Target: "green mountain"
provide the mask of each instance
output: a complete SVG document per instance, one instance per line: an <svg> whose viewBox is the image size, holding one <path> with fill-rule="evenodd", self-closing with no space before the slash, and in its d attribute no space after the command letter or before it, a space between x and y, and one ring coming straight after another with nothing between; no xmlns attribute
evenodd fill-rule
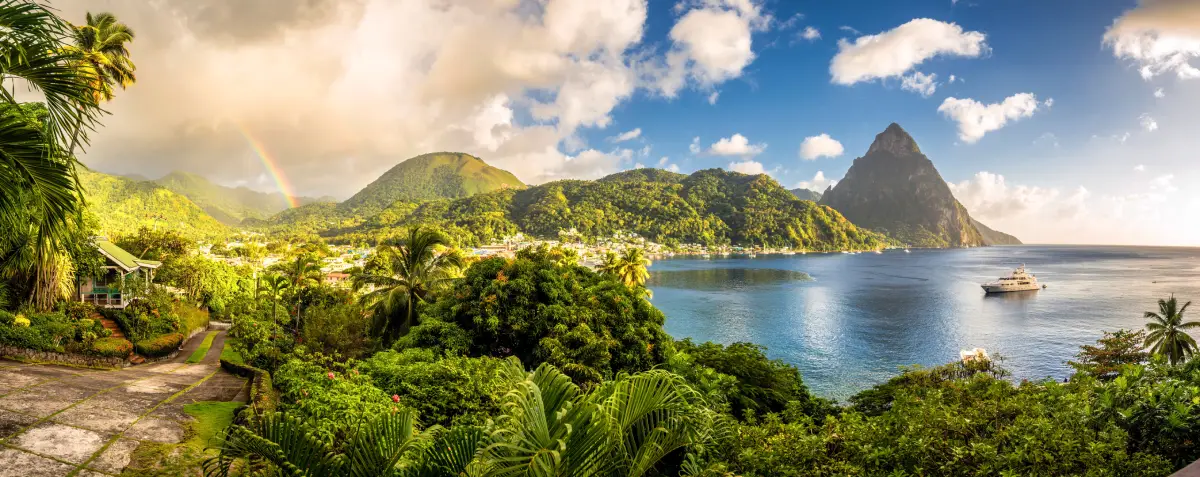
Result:
<svg viewBox="0 0 1200 477"><path fill-rule="evenodd" d="M884 236L856 227L834 209L799 199L767 175L752 176L716 169L699 171L689 176L644 168L611 175L596 181L568 180L553 182L521 190L505 189L458 199L418 203L398 201L359 226L324 233L336 240L352 242L381 240L401 233L406 226L421 223L443 228L463 244L490 243L517 232L542 237L555 237L560 230L574 229L589 238L609 237L617 233L632 232L662 244L726 244L805 248L809 250L874 249L884 245Z"/></svg>
<svg viewBox="0 0 1200 477"><path fill-rule="evenodd" d="M893 123L882 133L878 135L865 156L856 159L841 181L822 195L821 203L832 207L856 224L884 233L904 243L921 247L956 247L985 245L986 241L963 206L956 200L948 186L929 159L922 153L914 139L898 125Z"/></svg>
<svg viewBox="0 0 1200 477"><path fill-rule="evenodd" d="M1020 245L1023 243L1014 236L993 230L982 223L972 218L972 223L980 233L984 240L984 244L989 246L998 245Z"/></svg>
<svg viewBox="0 0 1200 477"><path fill-rule="evenodd" d="M170 228L191 239L208 239L222 236L230 231L227 227L212 217L186 197L152 182L142 181L80 169L79 174L87 205L88 213L97 219L101 233L113 237L135 233L142 226Z"/></svg>
<svg viewBox="0 0 1200 477"><path fill-rule="evenodd" d="M802 200L807 200L816 202L820 201L822 196L821 193L804 188L797 188L795 189L791 189L790 191L793 195Z"/></svg>
<svg viewBox="0 0 1200 477"><path fill-rule="evenodd" d="M214 218L228 225L237 225L245 219L265 219L290 207L284 194L259 192L245 187L228 187L216 184L199 175L185 172L173 172L153 182L163 187L187 197ZM333 199L315 199L304 197L296 197L297 202L303 204L315 202L334 201Z"/></svg>
<svg viewBox="0 0 1200 477"><path fill-rule="evenodd" d="M401 162L339 206L340 210L366 216L375 214L397 201L415 202L428 200L460 198L506 188L524 189L525 185L511 173L488 165L477 157L461 153L440 152L422 155Z"/></svg>

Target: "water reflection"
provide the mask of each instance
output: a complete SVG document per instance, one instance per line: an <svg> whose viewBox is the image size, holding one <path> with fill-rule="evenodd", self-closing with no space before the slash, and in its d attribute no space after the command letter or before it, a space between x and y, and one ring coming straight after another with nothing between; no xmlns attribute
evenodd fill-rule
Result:
<svg viewBox="0 0 1200 477"><path fill-rule="evenodd" d="M704 291L721 291L740 290L753 287L771 286L800 281L813 281L812 277L806 273L792 270L741 268L711 268L673 271L657 271L650 276L646 287L653 289L661 287L681 288Z"/></svg>

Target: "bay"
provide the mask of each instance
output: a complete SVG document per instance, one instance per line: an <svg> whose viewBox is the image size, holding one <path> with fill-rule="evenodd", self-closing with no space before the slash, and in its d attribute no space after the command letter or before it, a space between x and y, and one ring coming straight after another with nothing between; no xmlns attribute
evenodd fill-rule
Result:
<svg viewBox="0 0 1200 477"><path fill-rule="evenodd" d="M666 330L675 337L726 344L742 341L765 345L769 356L797 366L808 386L820 396L843 400L896 374L902 365L936 366L958 359L960 349L982 348L1005 359L1001 365L1013 373L1013 379L1063 379L1071 373L1065 362L1073 358L1082 344L1091 344L1105 331L1143 328L1143 312L1157 310L1157 300L1174 294L1182 301L1200 300L1200 248L1088 246L1017 246L942 250L892 250L879 254L760 255L755 258L710 259L681 258L657 260L649 269L653 304L666 314ZM1003 276L1024 263L1048 287L1042 291L986 296L978 284ZM1191 319L1200 321L1200 304L1196 305Z"/></svg>

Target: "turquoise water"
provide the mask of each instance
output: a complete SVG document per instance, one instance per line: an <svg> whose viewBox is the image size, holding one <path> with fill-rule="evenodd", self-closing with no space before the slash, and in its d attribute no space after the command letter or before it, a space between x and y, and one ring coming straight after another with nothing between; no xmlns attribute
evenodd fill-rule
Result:
<svg viewBox="0 0 1200 477"><path fill-rule="evenodd" d="M653 303L666 314L666 330L675 337L724 343L743 341L765 345L769 356L797 365L809 387L820 395L840 400L895 375L900 366L917 364L930 366L958 360L959 350L980 347L1005 358L1003 365L1018 379L1066 378L1071 369L1064 363L1077 353L1079 345L1094 342L1103 331L1144 326L1143 312L1157 309L1156 299L1174 294L1182 300L1200 300L1200 248L1022 246L947 250L886 251L882 254L818 254L718 259L664 259L650 267ZM1023 263L1049 287L1043 291L986 296L978 284L998 278ZM1200 320L1200 303L1196 304L1193 319Z"/></svg>

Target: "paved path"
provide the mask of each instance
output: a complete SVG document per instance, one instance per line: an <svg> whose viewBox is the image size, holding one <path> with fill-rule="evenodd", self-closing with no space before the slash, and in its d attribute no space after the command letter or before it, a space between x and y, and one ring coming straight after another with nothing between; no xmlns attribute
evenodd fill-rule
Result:
<svg viewBox="0 0 1200 477"><path fill-rule="evenodd" d="M200 364L184 364L202 339L192 339L173 361L110 371L95 370L49 365L36 365L0 360L0 477L31 477L76 475L83 477L119 474L128 464L132 453L142 442L179 443L184 439L191 417L182 411L184 405L199 401L245 401L245 380L220 370L218 362L225 334L222 330Z"/></svg>

